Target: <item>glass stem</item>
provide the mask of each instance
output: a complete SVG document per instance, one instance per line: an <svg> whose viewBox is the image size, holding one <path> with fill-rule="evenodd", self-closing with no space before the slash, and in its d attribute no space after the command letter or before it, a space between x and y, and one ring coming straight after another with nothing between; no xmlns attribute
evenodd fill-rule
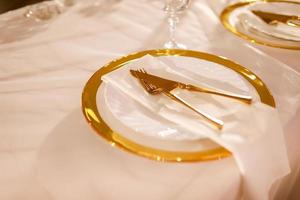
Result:
<svg viewBox="0 0 300 200"><path fill-rule="evenodd" d="M171 43L175 44L176 42L175 37L175 33L178 21L179 20L176 14L172 12L172 13L169 14L168 22L169 24L169 39Z"/></svg>

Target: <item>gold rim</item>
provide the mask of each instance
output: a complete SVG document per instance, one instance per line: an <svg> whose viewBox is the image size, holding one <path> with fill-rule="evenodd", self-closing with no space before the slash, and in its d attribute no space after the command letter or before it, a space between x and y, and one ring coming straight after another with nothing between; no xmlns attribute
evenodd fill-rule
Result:
<svg viewBox="0 0 300 200"><path fill-rule="evenodd" d="M85 117L89 124L96 132L107 140L112 146L116 146L122 149L141 156L160 161L179 162L190 162L214 160L225 158L231 155L229 151L222 147L210 150L193 152L169 151L157 149L139 144L124 137L120 134L112 130L101 117L97 108L96 99L96 95L99 87L102 82L101 77L106 74L111 72L123 66L129 62L142 57L148 54L152 56L181 56L197 58L220 64L235 71L247 80L255 88L259 95L262 102L275 108L275 103L273 98L266 86L259 77L244 67L225 58L210 54L196 51L174 49L170 50L164 49L159 50L150 50L139 52L122 57L109 63L96 71L86 84L82 94L82 110Z"/></svg>
<svg viewBox="0 0 300 200"><path fill-rule="evenodd" d="M223 10L220 16L220 19L225 28L227 29L236 35L242 38L251 42L252 43L278 48L294 50L300 50L300 46L282 45L269 42L257 39L250 36L237 30L234 26L233 27L229 21L229 18L232 13L235 9L250 5L258 2L273 3L271 2L282 3L300 4L300 1L280 0L248 0L246 1L240 2L230 5Z"/></svg>

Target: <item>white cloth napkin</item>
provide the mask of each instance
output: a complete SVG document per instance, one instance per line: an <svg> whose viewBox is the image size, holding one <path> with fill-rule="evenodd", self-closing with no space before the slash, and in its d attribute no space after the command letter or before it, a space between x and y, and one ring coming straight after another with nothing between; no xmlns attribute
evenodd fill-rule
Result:
<svg viewBox="0 0 300 200"><path fill-rule="evenodd" d="M211 127L200 117L176 102L173 101L163 95L152 96L146 93L137 80L129 74L129 69L135 69L143 67L150 73L158 75L162 77L172 79L191 84L200 85L193 76L189 77L184 72L183 68L170 67L161 61L151 56L146 56L139 60L117 70L103 77L103 81L116 87L138 102L150 110L190 131L196 135L204 135L221 145L225 147L232 152L243 176L243 188L244 196L250 199L268 199L268 194L270 187L275 180L289 173L289 167L281 125L277 113L275 109L259 102L256 95L251 89L245 90L240 89L240 93L244 94L251 93L254 97L254 103L250 106L230 100L226 98L205 94L208 98L206 103L198 97L204 97L204 94L198 94L180 90L176 90L175 92L194 106L205 111L212 115L221 119L225 122L223 130L219 131ZM220 80L215 81L224 84L222 90L237 91L239 87L234 86L238 83ZM196 98L200 99L197 103ZM222 78L227 76L221 76Z"/></svg>
<svg viewBox="0 0 300 200"><path fill-rule="evenodd" d="M150 110L157 113L166 103L171 104L175 103L168 98L162 95L150 95L144 90L138 80L130 75L129 69L139 69L143 68L152 74L172 80L176 80L183 83L196 85L210 88L221 91L222 90L244 95L251 94L256 101L259 98L255 90L250 86L248 82L244 80L236 73L229 69L220 66L220 65L205 61L201 61L197 58L193 63L192 59L188 62L188 69L176 67L168 60L162 62L163 58L157 59L148 55L119 69L102 77L102 81L113 85ZM221 98L221 101L226 102L217 109L213 101L218 99L221 97L208 95L201 93L192 93L185 90L176 90L179 96L186 98L187 95L190 101L201 101L201 104L205 104L202 109L207 110L213 114L222 116L232 112L234 110L238 109L241 105L227 99ZM186 66L187 63L182 63L182 66ZM222 77L222 80L217 80L218 77ZM164 62L169 62L168 64L173 66L169 66ZM226 110L231 107L231 110ZM199 71L199 66L201 67Z"/></svg>

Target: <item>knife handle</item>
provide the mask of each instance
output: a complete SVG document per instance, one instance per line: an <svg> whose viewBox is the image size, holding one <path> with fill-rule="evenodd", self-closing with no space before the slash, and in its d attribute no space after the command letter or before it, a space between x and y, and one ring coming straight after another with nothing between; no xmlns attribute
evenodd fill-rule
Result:
<svg viewBox="0 0 300 200"><path fill-rule="evenodd" d="M252 102L252 98L251 96L235 94L226 92L221 92L205 88L193 86L194 85L187 85L183 88L186 89L190 91L198 92L202 92L212 94L226 97L238 100L248 104L251 104Z"/></svg>
<svg viewBox="0 0 300 200"><path fill-rule="evenodd" d="M209 122L215 126L220 130L221 130L224 124L224 122L204 112L197 109L192 106L187 102L183 99L177 95L170 92L163 91L164 94L177 102L187 107L193 111L200 115Z"/></svg>

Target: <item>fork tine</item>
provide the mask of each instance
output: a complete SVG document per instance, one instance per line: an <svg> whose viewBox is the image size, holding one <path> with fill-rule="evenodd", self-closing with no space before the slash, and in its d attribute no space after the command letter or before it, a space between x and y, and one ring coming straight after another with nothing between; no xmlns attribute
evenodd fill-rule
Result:
<svg viewBox="0 0 300 200"><path fill-rule="evenodd" d="M141 79L141 77L139 73L138 74L139 70L139 69L135 70L130 70L130 71L136 78Z"/></svg>
<svg viewBox="0 0 300 200"><path fill-rule="evenodd" d="M139 67L138 72L145 74L147 74L146 70L144 68L140 68Z"/></svg>
<svg viewBox="0 0 300 200"><path fill-rule="evenodd" d="M142 67L142 72L145 74L147 74L146 70L143 68Z"/></svg>
<svg viewBox="0 0 300 200"><path fill-rule="evenodd" d="M134 70L136 75L137 78L138 76L138 79L141 79L139 80L143 79L139 73L144 73L140 70L142 69L136 69L138 70Z"/></svg>

